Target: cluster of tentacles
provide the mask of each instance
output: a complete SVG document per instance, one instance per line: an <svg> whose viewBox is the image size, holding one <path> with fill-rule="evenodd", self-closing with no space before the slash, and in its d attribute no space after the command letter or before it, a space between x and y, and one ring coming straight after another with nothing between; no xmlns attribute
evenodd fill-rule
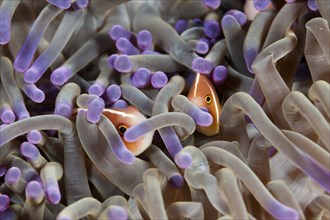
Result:
<svg viewBox="0 0 330 220"><path fill-rule="evenodd" d="M220 0L133 1L117 0L0 0L0 120L0 219L121 219L330 219L330 2L323 0Z"/></svg>

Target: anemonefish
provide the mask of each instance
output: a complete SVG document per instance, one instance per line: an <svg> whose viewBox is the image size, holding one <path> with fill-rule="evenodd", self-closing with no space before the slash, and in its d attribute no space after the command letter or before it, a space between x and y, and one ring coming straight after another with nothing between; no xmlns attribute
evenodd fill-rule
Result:
<svg viewBox="0 0 330 220"><path fill-rule="evenodd" d="M113 124L116 128L128 150L129 150L136 156L140 154L146 150L151 144L153 137L153 133L148 133L134 142L126 142L123 136L127 129L145 120L146 120L146 118L138 109L133 106L128 106L127 108L121 109L118 108L108 109L107 108L103 110L102 114L108 118Z"/></svg>
<svg viewBox="0 0 330 220"><path fill-rule="evenodd" d="M197 73L196 77L189 91L187 98L193 103L197 106L202 109L206 109L213 117L213 121L211 125L206 127L196 126L196 130L207 136L211 136L217 134L219 131L219 122L221 110L222 108L220 104L218 96L212 84L206 75L201 74Z"/></svg>

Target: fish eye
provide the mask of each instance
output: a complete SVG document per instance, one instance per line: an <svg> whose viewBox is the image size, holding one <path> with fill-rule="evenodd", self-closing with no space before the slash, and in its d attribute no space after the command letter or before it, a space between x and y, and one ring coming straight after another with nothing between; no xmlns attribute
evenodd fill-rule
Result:
<svg viewBox="0 0 330 220"><path fill-rule="evenodd" d="M204 99L207 104L211 104L212 103L212 99L210 95L206 95Z"/></svg>
<svg viewBox="0 0 330 220"><path fill-rule="evenodd" d="M123 136L127 129L127 126L123 125L121 125L118 127L118 131L121 136Z"/></svg>

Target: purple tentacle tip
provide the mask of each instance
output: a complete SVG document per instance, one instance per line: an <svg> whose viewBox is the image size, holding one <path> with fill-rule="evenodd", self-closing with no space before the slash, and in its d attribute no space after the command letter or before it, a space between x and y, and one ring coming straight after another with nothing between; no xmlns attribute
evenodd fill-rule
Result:
<svg viewBox="0 0 330 220"><path fill-rule="evenodd" d="M107 213L107 217L110 219L123 220L127 220L128 218L128 214L127 212L123 207L119 206L111 206L108 211Z"/></svg>
<svg viewBox="0 0 330 220"><path fill-rule="evenodd" d="M125 148L122 148L122 150L119 150L115 152L119 160L126 164L133 164L135 161L135 156L132 154L133 153Z"/></svg>
<svg viewBox="0 0 330 220"><path fill-rule="evenodd" d="M124 109L128 107L128 103L124 100L122 99L120 99L116 101L111 105L111 108L117 108Z"/></svg>
<svg viewBox="0 0 330 220"><path fill-rule="evenodd" d="M281 203L277 201L273 203L271 208L274 216L275 217L278 219L293 219L298 220L299 218L298 212L294 209L284 205Z"/></svg>
<svg viewBox="0 0 330 220"><path fill-rule="evenodd" d="M71 117L73 112L73 108L72 104L64 102L62 102L58 104L55 108L54 114L59 115L60 115L66 118L70 118Z"/></svg>
<svg viewBox="0 0 330 220"><path fill-rule="evenodd" d="M111 104L120 99L120 98L122 94L121 88L118 85L114 84L109 86L108 86L106 90L106 92L108 99Z"/></svg>
<svg viewBox="0 0 330 220"><path fill-rule="evenodd" d="M137 35L137 42L139 49L144 50L151 49L152 47L152 35L150 31L146 30L141 30Z"/></svg>
<svg viewBox="0 0 330 220"><path fill-rule="evenodd" d="M110 29L109 33L109 37L110 36L112 40L117 40L121 37L128 39L132 36L132 33L128 30L122 26L120 25L115 25Z"/></svg>
<svg viewBox="0 0 330 220"><path fill-rule="evenodd" d="M37 181L32 181L28 183L25 190L26 192L26 197L31 197L29 198L35 199L39 198L44 195L44 192L41 184Z"/></svg>
<svg viewBox="0 0 330 220"><path fill-rule="evenodd" d="M208 7L212 9L216 9L221 5L221 1L219 0L202 0L203 4Z"/></svg>
<svg viewBox="0 0 330 220"><path fill-rule="evenodd" d="M188 26L188 21L183 19L181 19L176 22L174 28L175 26L175 30L179 33L177 34L180 34L186 30Z"/></svg>
<svg viewBox="0 0 330 220"><path fill-rule="evenodd" d="M169 180L170 183L174 188L179 189L183 186L184 180L182 176L177 174L176 174L172 176L171 176Z"/></svg>
<svg viewBox="0 0 330 220"><path fill-rule="evenodd" d="M210 126L212 124L213 120L213 118L211 114L200 109L197 109L199 110L193 112L192 114L192 118L194 119L196 124L200 126Z"/></svg>
<svg viewBox="0 0 330 220"><path fill-rule="evenodd" d="M141 122L141 123L127 129L125 133L124 134L124 139L128 142L134 142L138 140L139 138L145 134L146 126L144 122Z"/></svg>
<svg viewBox="0 0 330 220"><path fill-rule="evenodd" d="M1 15L0 32L0 44L3 45L7 44L10 40L11 34L11 25L10 18L9 16Z"/></svg>
<svg viewBox="0 0 330 220"><path fill-rule="evenodd" d="M20 147L20 151L22 155L29 159L34 160L38 159L37 158L40 154L40 153L37 147L34 145L28 142L23 142Z"/></svg>
<svg viewBox="0 0 330 220"><path fill-rule="evenodd" d="M196 46L195 51L200 54L205 54L207 53L209 49L209 45L207 43L203 41L199 41Z"/></svg>
<svg viewBox="0 0 330 220"><path fill-rule="evenodd" d="M37 130L31 130L31 131L27 133L27 138L29 142L33 144L37 144L41 141L42 137L41 133Z"/></svg>
<svg viewBox="0 0 330 220"><path fill-rule="evenodd" d="M213 64L205 59L201 57L199 57L195 58L192 62L192 69L197 72L204 74L208 74L212 71L213 67Z"/></svg>
<svg viewBox="0 0 330 220"><path fill-rule="evenodd" d="M116 70L120 72L129 72L131 71L133 66L131 61L129 57L126 55L119 55L119 56L115 58L114 63L113 65Z"/></svg>
<svg viewBox="0 0 330 220"><path fill-rule="evenodd" d="M72 71L68 67L62 66L53 71L50 78L52 83L59 86L64 84L70 77L72 75Z"/></svg>
<svg viewBox="0 0 330 220"><path fill-rule="evenodd" d="M206 35L210 38L215 38L219 36L220 34L220 26L218 22L218 21L211 19L212 20L205 21L204 26L204 31Z"/></svg>
<svg viewBox="0 0 330 220"><path fill-rule="evenodd" d="M37 69L36 69L32 67L28 69L24 74L24 81L27 83L33 83L37 82L37 81L40 77L41 76Z"/></svg>
<svg viewBox="0 0 330 220"><path fill-rule="evenodd" d="M58 188L59 187L50 186L48 187L46 187L45 192L48 203L49 201L52 204L58 204L60 202L61 198L61 194Z"/></svg>
<svg viewBox="0 0 330 220"><path fill-rule="evenodd" d="M3 194L0 194L0 212L4 212L7 208L8 210L8 208L10 204L10 199L7 195Z"/></svg>
<svg viewBox="0 0 330 220"><path fill-rule="evenodd" d="M192 158L190 154L186 152L179 152L175 157L175 161L177 165L181 168L185 169L191 167L193 160L192 162Z"/></svg>
<svg viewBox="0 0 330 220"><path fill-rule="evenodd" d="M257 10L261 11L266 9L269 5L270 4L270 0L253 0L254 6Z"/></svg>
<svg viewBox="0 0 330 220"><path fill-rule="evenodd" d="M105 90L105 86L99 83L94 83L91 87L90 85L89 91L88 89L89 94L98 95L96 96L101 96L104 92Z"/></svg>
<svg viewBox="0 0 330 220"><path fill-rule="evenodd" d="M46 1L55 6L62 9L68 9L71 5L71 1L69 0L46 0Z"/></svg>
<svg viewBox="0 0 330 220"><path fill-rule="evenodd" d="M143 88L149 85L151 80L151 71L146 68L139 68L133 75L132 80L132 84L138 88Z"/></svg>
<svg viewBox="0 0 330 220"><path fill-rule="evenodd" d="M228 72L226 67L221 65L219 66L217 66L213 71L212 79L214 83L219 84L221 84L225 82L228 76Z"/></svg>
<svg viewBox="0 0 330 220"><path fill-rule="evenodd" d="M114 64L115 60L119 55L117 54L113 54L109 56L108 61L108 66L112 68L114 68Z"/></svg>
<svg viewBox="0 0 330 220"><path fill-rule="evenodd" d="M45 93L41 90L34 85L36 84L27 84L26 86L26 90L25 92L28 97L32 99L31 100L37 103L42 103L45 99Z"/></svg>
<svg viewBox="0 0 330 220"><path fill-rule="evenodd" d="M318 7L315 0L308 0L308 8L313 11L317 11L318 9Z"/></svg>
<svg viewBox="0 0 330 220"><path fill-rule="evenodd" d="M226 14L222 19L221 23L223 27L232 26L237 22L238 22L236 18L232 15Z"/></svg>
<svg viewBox="0 0 330 220"><path fill-rule="evenodd" d="M233 10L229 10L226 14L234 16L238 22L239 22L241 26L245 25L246 21L247 23L247 18L246 14L238 10L237 10L231 9Z"/></svg>
<svg viewBox="0 0 330 220"><path fill-rule="evenodd" d="M19 180L21 176L21 172L19 168L17 167L12 167L8 169L5 176L5 182L9 183L10 184L14 184L18 183Z"/></svg>
<svg viewBox="0 0 330 220"><path fill-rule="evenodd" d="M2 112L1 117L1 119L4 123L9 124L15 121L16 116L15 116L14 112L10 109L6 109Z"/></svg>
<svg viewBox="0 0 330 220"><path fill-rule="evenodd" d="M91 123L97 123L99 120L102 112L105 107L105 103L104 103L103 99L99 98L93 100L88 103L87 118L87 120Z"/></svg>
<svg viewBox="0 0 330 220"><path fill-rule="evenodd" d="M152 73L151 79L151 83L154 88L158 89L162 88L168 83L168 79L167 75L163 72L162 71L158 71L153 74Z"/></svg>
<svg viewBox="0 0 330 220"><path fill-rule="evenodd" d="M18 72L25 72L28 68L30 64L26 60L28 59L24 59L23 55L19 53L16 58L14 62L14 69ZM23 45L24 47L24 44Z"/></svg>
<svg viewBox="0 0 330 220"><path fill-rule="evenodd" d="M116 40L116 47L121 53L129 55L135 55L140 54L140 51L127 39L123 37L120 37L120 38Z"/></svg>
<svg viewBox="0 0 330 220"><path fill-rule="evenodd" d="M77 0L73 3L75 4L73 5L76 10L83 9L87 7L89 3L89 0Z"/></svg>

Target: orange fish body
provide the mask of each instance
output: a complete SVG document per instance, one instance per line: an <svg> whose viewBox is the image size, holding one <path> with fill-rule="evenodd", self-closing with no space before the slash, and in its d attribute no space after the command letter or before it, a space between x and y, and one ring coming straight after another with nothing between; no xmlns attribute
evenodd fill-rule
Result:
<svg viewBox="0 0 330 220"><path fill-rule="evenodd" d="M139 110L132 106L128 106L127 108L123 109L116 108L110 109L104 109L102 113L105 116L111 121L116 128L128 150L129 150L136 156L140 154L148 148L151 144L153 137L153 133L149 133L138 139L137 141L133 142L126 142L123 136L126 130L131 127L147 119L146 118L145 116L139 112Z"/></svg>
<svg viewBox="0 0 330 220"><path fill-rule="evenodd" d="M190 101L200 108L206 108L213 118L213 121L211 125L206 127L196 126L196 130L207 136L211 136L217 134L219 131L220 114L222 108L220 104L219 99L214 87L210 81L207 76L197 73L196 77L191 88L190 87L189 93L187 97Z"/></svg>

